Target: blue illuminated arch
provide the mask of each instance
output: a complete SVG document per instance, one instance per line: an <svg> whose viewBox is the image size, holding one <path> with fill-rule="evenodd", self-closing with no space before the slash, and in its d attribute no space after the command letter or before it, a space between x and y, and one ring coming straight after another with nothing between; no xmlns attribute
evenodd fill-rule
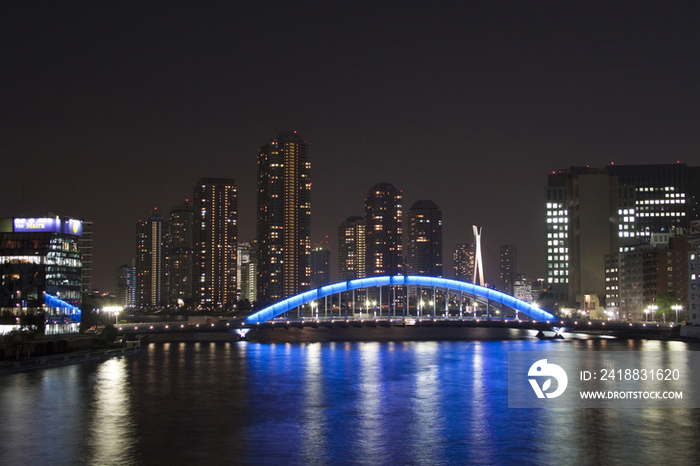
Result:
<svg viewBox="0 0 700 466"><path fill-rule="evenodd" d="M498 291L465 282L435 277L417 276L400 276L393 276L371 277L336 283L302 293L286 299L263 309L245 318L244 322L250 325L262 323L312 301L343 292L364 288L394 285L414 285L443 288L455 292L462 292L473 298L484 298L488 301L499 303L514 309L538 321L542 322L555 320L555 316L530 304Z"/></svg>

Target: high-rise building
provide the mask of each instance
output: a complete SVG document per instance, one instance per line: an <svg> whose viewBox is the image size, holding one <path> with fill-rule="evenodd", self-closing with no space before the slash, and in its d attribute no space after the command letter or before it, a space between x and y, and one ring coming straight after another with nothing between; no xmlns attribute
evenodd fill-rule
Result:
<svg viewBox="0 0 700 466"><path fill-rule="evenodd" d="M468 244L458 244L455 249L454 256L454 275L456 280L470 282L473 280L475 247L474 243Z"/></svg>
<svg viewBox="0 0 700 466"><path fill-rule="evenodd" d="M311 253L311 272L312 270L311 285L312 288L318 288L330 284L330 257L331 251L327 243L313 246Z"/></svg>
<svg viewBox="0 0 700 466"><path fill-rule="evenodd" d="M258 269L258 301L264 304L269 304L309 289L311 277L310 257L311 247L310 237L311 231L311 169L309 144L296 133L281 132L276 138L270 140L259 149L257 158L258 168L257 219Z"/></svg>
<svg viewBox="0 0 700 466"><path fill-rule="evenodd" d="M255 248L255 241L250 242L242 242L238 243L237 284L238 282L238 298L241 302L246 300L250 303L257 301L257 252Z"/></svg>
<svg viewBox="0 0 700 466"><path fill-rule="evenodd" d="M365 277L365 221L363 217L359 216L348 217L348 218L340 224L338 232L338 262L339 280L344 281Z"/></svg>
<svg viewBox="0 0 700 466"><path fill-rule="evenodd" d="M234 180L229 178L204 178L199 180L194 188L193 203L193 301L201 306L230 308L236 303L237 229L237 188Z"/></svg>
<svg viewBox="0 0 700 466"><path fill-rule="evenodd" d="M93 222L82 220L83 227L82 236L79 237L78 246L81 255L82 267L82 293L91 293L93 290Z"/></svg>
<svg viewBox="0 0 700 466"><path fill-rule="evenodd" d="M406 255L407 275L425 275L437 277L442 277L443 273L442 254L442 214L440 209L432 200L419 200L408 210L407 219L408 234Z"/></svg>
<svg viewBox="0 0 700 466"><path fill-rule="evenodd" d="M500 285L503 292L512 296L514 295L514 283L517 272L517 250L515 245L501 245L500 250Z"/></svg>
<svg viewBox="0 0 700 466"><path fill-rule="evenodd" d="M389 183L379 183L371 188L365 195L365 276L397 275L402 273L402 193Z"/></svg>
<svg viewBox="0 0 700 466"><path fill-rule="evenodd" d="M166 275L164 243L164 220L155 208L152 215L145 221L138 220L136 228L136 307L151 307L165 304L167 295L164 291L166 287Z"/></svg>
<svg viewBox="0 0 700 466"><path fill-rule="evenodd" d="M115 268L114 285L117 306L129 307L133 306L131 299L133 284L131 281L133 277L133 273L130 267L126 264Z"/></svg>
<svg viewBox="0 0 700 466"><path fill-rule="evenodd" d="M176 304L180 301L189 304L192 300L192 271L193 243L192 228L193 212L191 203L187 200L182 204L175 207L169 213L167 244L167 255L168 299L169 304Z"/></svg>
<svg viewBox="0 0 700 466"><path fill-rule="evenodd" d="M573 167L549 175L546 193L547 230L547 284L554 298L563 304L582 309L583 296L595 296L602 301L605 294L605 256L618 251L619 245L618 212L619 202L618 181L616 176L611 176L604 170L585 167Z"/></svg>

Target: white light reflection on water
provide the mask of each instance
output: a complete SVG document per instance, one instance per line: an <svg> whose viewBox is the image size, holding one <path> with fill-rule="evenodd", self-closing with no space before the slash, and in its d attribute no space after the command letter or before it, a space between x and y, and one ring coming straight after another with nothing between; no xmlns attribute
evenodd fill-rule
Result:
<svg viewBox="0 0 700 466"><path fill-rule="evenodd" d="M135 422L131 407L126 359L112 359L106 361L97 368L92 400L90 404L92 413L89 417L88 442L91 446L87 460L88 464L115 465L135 464L136 460L133 454Z"/></svg>
<svg viewBox="0 0 700 466"><path fill-rule="evenodd" d="M412 448L413 460L423 463L430 458L438 463L442 454L441 441L443 427L440 406L442 402L439 368L439 347L437 342L419 342L412 346L413 365L416 368L411 385L411 398L407 406L413 413L410 426L411 443L416 448Z"/></svg>
<svg viewBox="0 0 700 466"><path fill-rule="evenodd" d="M381 417L382 383L380 356L380 343L373 342L369 343L362 343L354 349L360 350L357 387L358 395L358 416L359 432L355 433L358 439L359 451L368 458L379 459L384 452L376 438L382 431Z"/></svg>
<svg viewBox="0 0 700 466"><path fill-rule="evenodd" d="M302 415L303 428L301 434L302 446L302 456L311 463L314 459L322 458L327 455L327 439L328 433L326 427L328 413L326 412L327 404L325 400L324 379L322 368L321 345L317 343L303 345L304 381L303 387L304 395L304 407Z"/></svg>

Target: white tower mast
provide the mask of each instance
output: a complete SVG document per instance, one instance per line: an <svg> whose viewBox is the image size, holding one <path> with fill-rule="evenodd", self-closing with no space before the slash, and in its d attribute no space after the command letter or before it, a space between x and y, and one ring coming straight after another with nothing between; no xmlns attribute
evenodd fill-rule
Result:
<svg viewBox="0 0 700 466"><path fill-rule="evenodd" d="M475 259L473 279L473 283L481 286L485 286L484 280L484 276L482 259L481 252L481 228L479 228L475 225L473 225L473 231L475 238ZM479 282L476 281L477 275L477 269L479 274Z"/></svg>

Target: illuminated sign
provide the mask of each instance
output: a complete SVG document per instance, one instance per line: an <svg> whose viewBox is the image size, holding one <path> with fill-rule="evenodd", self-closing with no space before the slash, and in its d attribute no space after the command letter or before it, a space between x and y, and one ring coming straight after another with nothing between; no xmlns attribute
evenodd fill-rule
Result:
<svg viewBox="0 0 700 466"><path fill-rule="evenodd" d="M64 233L69 235L82 236L82 222L78 220L72 219L66 219L64 222Z"/></svg>
<svg viewBox="0 0 700 466"><path fill-rule="evenodd" d="M82 236L82 221L71 219L62 220L58 218L13 218L13 231L17 233L40 232L45 232L62 233L77 236Z"/></svg>
<svg viewBox="0 0 700 466"><path fill-rule="evenodd" d="M13 231L16 232L51 232L62 233L61 220L57 218L14 218Z"/></svg>

